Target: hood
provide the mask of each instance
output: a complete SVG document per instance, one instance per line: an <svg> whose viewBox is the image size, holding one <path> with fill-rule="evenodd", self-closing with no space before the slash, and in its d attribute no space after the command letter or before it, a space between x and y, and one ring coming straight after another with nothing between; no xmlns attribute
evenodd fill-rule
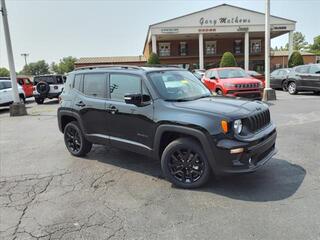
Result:
<svg viewBox="0 0 320 240"><path fill-rule="evenodd" d="M252 83L260 83L261 81L257 79L251 77L247 77L245 78L233 78L221 79L219 80L223 83L243 84Z"/></svg>
<svg viewBox="0 0 320 240"><path fill-rule="evenodd" d="M259 111L268 108L265 104L259 101L253 101L235 98L223 97L217 96L213 96L215 97L210 97L198 99L199 100L180 102L175 102L173 103L176 107L198 111L206 112L233 118L237 117L240 118L248 115L256 111Z"/></svg>

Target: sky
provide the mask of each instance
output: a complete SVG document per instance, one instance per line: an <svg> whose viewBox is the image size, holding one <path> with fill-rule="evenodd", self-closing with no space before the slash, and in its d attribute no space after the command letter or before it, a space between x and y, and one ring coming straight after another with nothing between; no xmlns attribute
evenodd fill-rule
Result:
<svg viewBox="0 0 320 240"><path fill-rule="evenodd" d="M149 25L155 23L225 3L257 11L264 12L264 0L178 0L172 1L166 0L66 0L6 0L16 71L20 71L24 65L24 59L20 53L29 53L28 62L32 62L44 59L49 63L58 62L64 56L85 57L142 55L143 47ZM315 36L320 34L320 22L319 18L320 0L271 0L271 14L277 16L297 21L296 30L305 34L307 42L312 43ZM4 36L2 19L0 19L0 67L8 67ZM272 40L272 47L284 45L288 42L288 34Z"/></svg>

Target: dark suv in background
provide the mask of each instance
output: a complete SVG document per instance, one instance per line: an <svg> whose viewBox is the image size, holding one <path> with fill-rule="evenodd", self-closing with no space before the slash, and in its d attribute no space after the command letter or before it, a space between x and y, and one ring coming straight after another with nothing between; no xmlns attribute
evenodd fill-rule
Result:
<svg viewBox="0 0 320 240"><path fill-rule="evenodd" d="M312 91L316 94L320 94L320 64L308 64L310 65L305 65L294 67L288 76L287 85L289 94L296 94L299 92L308 91Z"/></svg>
<svg viewBox="0 0 320 240"><path fill-rule="evenodd" d="M283 91L287 91L287 83L288 77L291 70L292 69L286 68L282 68L284 69L278 69L273 71L270 76L270 87L274 89L282 89Z"/></svg>
<svg viewBox="0 0 320 240"><path fill-rule="evenodd" d="M93 143L113 146L146 155L153 158L161 160L161 166L165 177L175 185L184 188L193 188L201 186L208 181L211 172L216 173L241 173L254 171L267 162L275 153L276 129L270 118L269 110L267 105L259 101L238 100L219 96L212 96L209 90L189 71L175 68L154 68L126 66L110 66L106 67L94 67L82 68L69 73L61 98L60 106L58 110L58 122L60 130L64 135L65 144L70 153L75 156L83 156L90 152Z"/></svg>

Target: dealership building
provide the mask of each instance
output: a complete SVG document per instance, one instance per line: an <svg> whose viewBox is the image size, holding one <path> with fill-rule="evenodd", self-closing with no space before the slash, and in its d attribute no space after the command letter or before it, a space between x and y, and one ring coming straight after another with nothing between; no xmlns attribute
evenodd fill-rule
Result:
<svg viewBox="0 0 320 240"><path fill-rule="evenodd" d="M202 68L217 67L224 52L231 52L236 58L238 65L246 69L256 70L262 72L264 71L264 60L265 14L258 12L226 4L222 4L214 7L150 25L147 34L143 49L143 56L110 57L88 58L80 58L76 64L78 67L97 64L130 64L141 65L145 64L151 53L154 52L158 54L160 59L160 64L168 64L181 65L187 68ZM286 55L286 59L281 62L282 68L286 66L288 59L293 49L293 34L296 22L282 17L270 16L271 30L271 39L286 34L288 35L288 40L289 50ZM271 61L275 54L270 53ZM280 64L274 59L275 64Z"/></svg>

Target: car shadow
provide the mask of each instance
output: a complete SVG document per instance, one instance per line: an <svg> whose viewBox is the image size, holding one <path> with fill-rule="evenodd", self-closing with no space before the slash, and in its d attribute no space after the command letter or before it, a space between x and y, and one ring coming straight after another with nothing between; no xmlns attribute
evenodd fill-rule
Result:
<svg viewBox="0 0 320 240"><path fill-rule="evenodd" d="M306 173L305 169L298 165L292 164L285 160L273 158L270 162L256 172L248 174L235 174L213 177L206 186L192 191L207 192L238 200L260 202L273 201L277 201L288 198L294 194L301 185L305 177ZM134 153L117 149L115 148L96 145L85 159L90 160L95 160L121 168L155 177L163 179L161 168L160 161L156 160Z"/></svg>
<svg viewBox="0 0 320 240"><path fill-rule="evenodd" d="M200 191L205 191L225 196L234 199L248 201L262 202L283 200L293 195L301 185L306 175L306 170L299 165L292 164L285 160L274 158L267 164L257 171L249 174L237 174L221 176L210 182Z"/></svg>

